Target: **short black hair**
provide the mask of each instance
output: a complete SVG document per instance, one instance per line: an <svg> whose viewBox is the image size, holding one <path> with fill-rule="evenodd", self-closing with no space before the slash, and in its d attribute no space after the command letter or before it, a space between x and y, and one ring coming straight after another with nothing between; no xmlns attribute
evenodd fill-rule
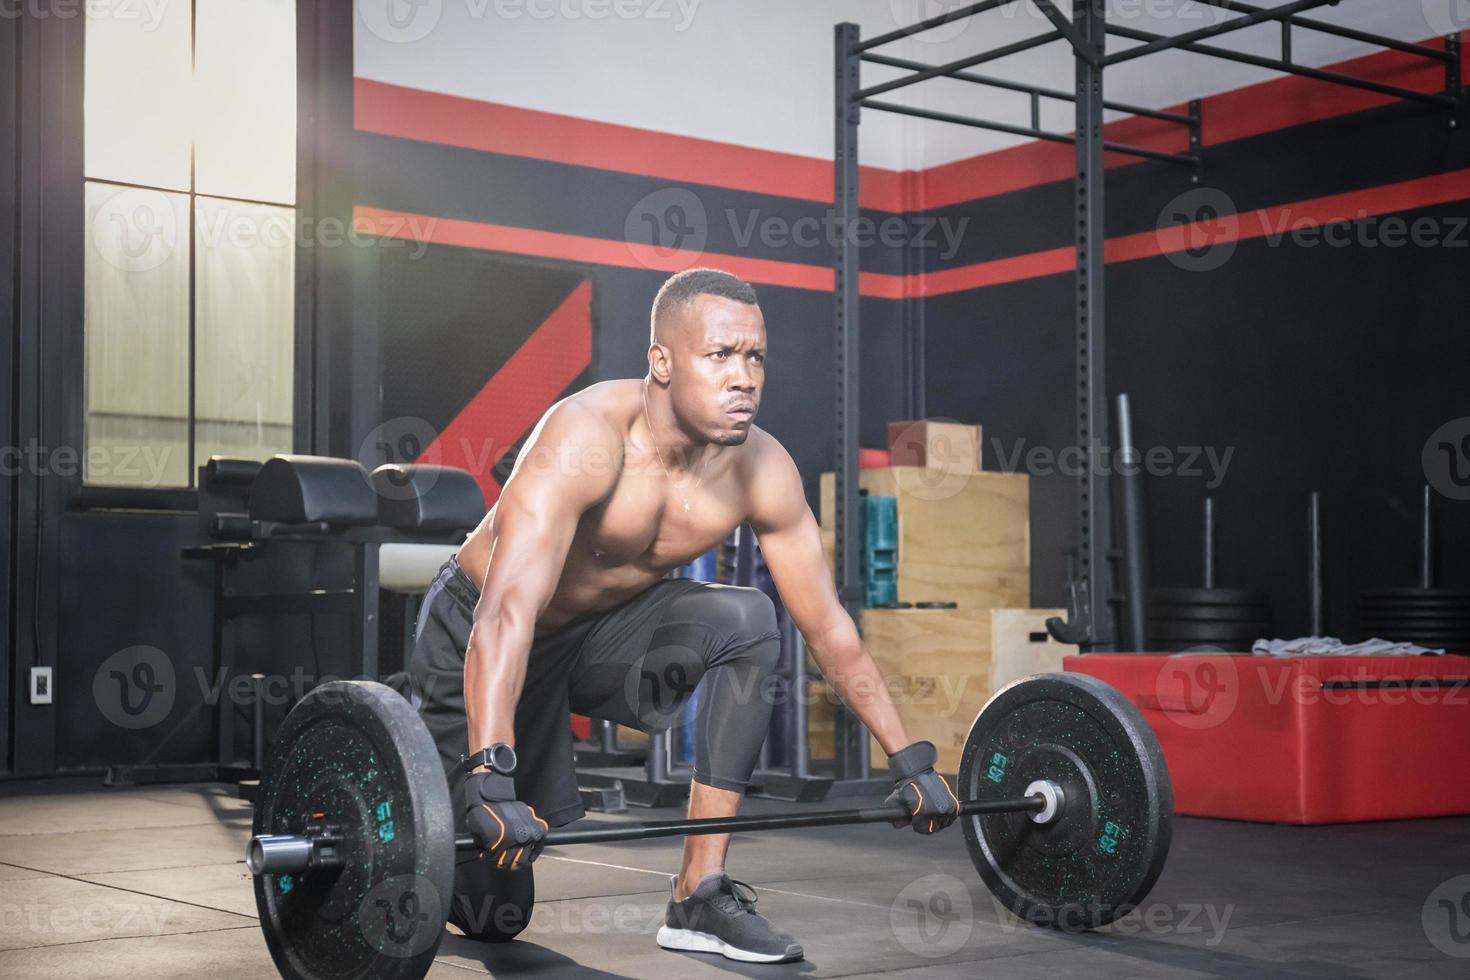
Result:
<svg viewBox="0 0 1470 980"><path fill-rule="evenodd" d="M752 285L732 274L713 268L698 267L685 270L672 276L662 285L654 299L650 321L651 337L655 335L657 321L669 315L699 295L712 295L730 299L747 305L758 306L758 299Z"/></svg>

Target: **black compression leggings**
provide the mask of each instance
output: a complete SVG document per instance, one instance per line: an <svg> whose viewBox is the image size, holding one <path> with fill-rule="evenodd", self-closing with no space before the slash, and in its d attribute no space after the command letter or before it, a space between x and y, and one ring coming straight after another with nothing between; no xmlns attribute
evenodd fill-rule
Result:
<svg viewBox="0 0 1470 980"><path fill-rule="evenodd" d="M773 704L766 680L774 674L781 651L774 603L758 589L700 583L666 602L644 653L617 666L593 654L594 664L580 663L572 682L572 709L653 732L671 727L696 686L699 692L696 712L694 781L724 790L745 791L767 733Z"/></svg>

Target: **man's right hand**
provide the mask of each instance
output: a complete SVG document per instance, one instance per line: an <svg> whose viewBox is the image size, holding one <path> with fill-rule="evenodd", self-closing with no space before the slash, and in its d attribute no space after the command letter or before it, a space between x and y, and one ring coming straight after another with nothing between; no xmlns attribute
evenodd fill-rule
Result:
<svg viewBox="0 0 1470 980"><path fill-rule="evenodd" d="M497 868L512 870L529 865L541 852L549 826L529 805L516 800L513 778L488 771L476 771L469 775L463 785L468 827L481 847L480 859L492 861Z"/></svg>

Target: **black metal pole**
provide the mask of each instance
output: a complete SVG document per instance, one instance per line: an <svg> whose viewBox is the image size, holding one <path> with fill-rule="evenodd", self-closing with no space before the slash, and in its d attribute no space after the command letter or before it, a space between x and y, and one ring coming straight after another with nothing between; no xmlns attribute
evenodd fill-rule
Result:
<svg viewBox="0 0 1470 980"><path fill-rule="evenodd" d="M1204 499L1203 514L1202 555L1202 587L1208 589L1216 588L1216 552L1214 503L1213 498L1208 496Z"/></svg>
<svg viewBox="0 0 1470 980"><path fill-rule="evenodd" d="M1452 95L1420 92L1335 72L1318 69L1221 47L1197 43L1181 43L1176 49L1236 62L1381 94L1400 99L1420 102L1446 108L1456 108L1457 101ZM1119 25L1108 25L1107 32L1120 37L1149 42L1167 40L1165 36Z"/></svg>
<svg viewBox="0 0 1470 980"><path fill-rule="evenodd" d="M550 830L545 841L547 846L644 840L678 836L764 831L893 821L908 818L909 812L902 804L840 810L723 818L690 819ZM1040 796L992 801L967 801L960 804L961 816L992 813L1040 810L1046 805ZM454 839L458 850L477 850L479 846L471 835L459 835Z"/></svg>
<svg viewBox="0 0 1470 980"><path fill-rule="evenodd" d="M1310 636L1323 636L1325 627L1324 610L1323 553L1322 523L1319 491L1312 491L1309 500L1309 586Z"/></svg>
<svg viewBox="0 0 1470 980"><path fill-rule="evenodd" d="M1079 555L1086 592L1088 634L1080 645L1082 653L1112 651L1115 639L1112 604L1111 535L1111 495L1106 475L1094 463L1100 450L1108 445L1105 356L1105 328L1103 68L1078 56L1075 61L1076 105L1076 261L1075 324L1077 360L1075 415L1078 443L1087 463L1078 479ZM1106 0L1074 0L1073 21L1100 56L1105 52Z"/></svg>
<svg viewBox="0 0 1470 980"><path fill-rule="evenodd" d="M1110 65L1123 62L1164 50L1183 47L1196 41L1229 33L1267 21L1280 20L1299 12L1335 3L1339 0L1296 0L1292 3L1273 8L1257 8L1252 12L1231 20L1224 21L1182 34L1163 37L1137 47L1118 52L1105 60L1105 64Z"/></svg>
<svg viewBox="0 0 1470 980"><path fill-rule="evenodd" d="M855 97L860 85L859 26L844 22L835 27L835 81L834 204L838 237L834 253L834 552L837 592L854 623L859 623L862 603L858 532L858 445L860 358L859 282L860 256L854 232L859 213L858 127L861 113ZM851 714L839 706L835 718L834 747L837 778L864 780L870 777L868 734Z"/></svg>
<svg viewBox="0 0 1470 980"><path fill-rule="evenodd" d="M265 674L253 673L251 676L253 693L252 716L252 766L257 773L263 770L265 759L265 743L264 690Z"/></svg>
<svg viewBox="0 0 1470 980"><path fill-rule="evenodd" d="M1434 522L1431 489L1427 484L1423 489L1421 521L1419 576L1419 586L1423 589L1433 588L1435 580Z"/></svg>
<svg viewBox="0 0 1470 980"><path fill-rule="evenodd" d="M1149 587L1148 548L1144 479L1142 456L1134 442L1130 403L1128 394L1120 394L1116 397L1118 424L1118 454L1122 516L1124 574L1127 610L1125 641L1128 652L1143 652L1148 650L1147 629L1147 607Z"/></svg>

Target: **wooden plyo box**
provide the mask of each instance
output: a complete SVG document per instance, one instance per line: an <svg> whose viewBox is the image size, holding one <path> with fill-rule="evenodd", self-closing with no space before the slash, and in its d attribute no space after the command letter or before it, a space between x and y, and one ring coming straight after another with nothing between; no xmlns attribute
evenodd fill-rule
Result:
<svg viewBox="0 0 1470 980"><path fill-rule="evenodd" d="M952 472L919 467L887 467L859 471L859 486L871 494L897 497L898 514L898 600L903 602L954 601L970 616L984 618L979 611L995 607L1026 607L1030 602L1029 535L1029 479L1024 473ZM832 473L821 476L820 503L823 541L829 567L833 569L833 517L835 482Z"/></svg>
<svg viewBox="0 0 1470 980"><path fill-rule="evenodd" d="M915 466L965 472L980 472L981 431L979 426L950 422L920 420L912 421L890 422L886 431L891 466Z"/></svg>
<svg viewBox="0 0 1470 980"><path fill-rule="evenodd" d="M1060 609L995 608L990 610L991 652L989 686L992 693L1017 679L1038 673L1063 671L1063 657L1078 654L1078 647L1057 641L1048 634L1045 623L1048 617L1065 616L1065 611Z"/></svg>
<svg viewBox="0 0 1470 980"><path fill-rule="evenodd" d="M952 774L957 771L965 740L976 716L989 697L990 647L988 617L965 613L964 609L865 609L861 618L864 645L885 677L889 691L910 739L933 741L939 753L938 771ZM882 769L886 755L874 739L871 750L874 766Z"/></svg>

